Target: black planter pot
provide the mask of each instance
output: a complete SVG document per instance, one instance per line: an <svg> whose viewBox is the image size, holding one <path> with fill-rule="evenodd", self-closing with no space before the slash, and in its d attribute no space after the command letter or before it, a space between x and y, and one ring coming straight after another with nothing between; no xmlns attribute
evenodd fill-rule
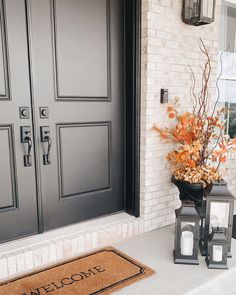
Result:
<svg viewBox="0 0 236 295"><path fill-rule="evenodd" d="M177 180L173 175L170 181L178 187L180 200L183 201L192 201L194 202L196 206L202 206L203 197L208 195L207 194L211 191L212 188L212 185L207 186L209 187L203 188L204 187L200 184L193 184L185 181Z"/></svg>

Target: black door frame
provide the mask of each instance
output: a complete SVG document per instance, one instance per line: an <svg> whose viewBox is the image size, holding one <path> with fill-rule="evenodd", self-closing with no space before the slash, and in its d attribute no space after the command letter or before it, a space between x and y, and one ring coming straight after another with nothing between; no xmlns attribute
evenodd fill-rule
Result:
<svg viewBox="0 0 236 295"><path fill-rule="evenodd" d="M140 119L141 111L140 107L141 93L141 75L140 71L141 65L141 0L124 0L125 6L125 69L126 75L125 79L126 103L126 212L136 217L140 217Z"/></svg>

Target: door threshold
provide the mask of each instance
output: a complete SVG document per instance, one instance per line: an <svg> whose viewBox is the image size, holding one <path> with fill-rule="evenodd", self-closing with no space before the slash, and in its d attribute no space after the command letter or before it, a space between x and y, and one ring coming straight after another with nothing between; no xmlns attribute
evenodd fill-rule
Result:
<svg viewBox="0 0 236 295"><path fill-rule="evenodd" d="M123 212L71 225L32 236L9 242L0 245L0 281L4 281L48 266L59 262L68 259L75 257L83 253L121 241L144 232L144 223L142 218L136 218L128 214Z"/></svg>

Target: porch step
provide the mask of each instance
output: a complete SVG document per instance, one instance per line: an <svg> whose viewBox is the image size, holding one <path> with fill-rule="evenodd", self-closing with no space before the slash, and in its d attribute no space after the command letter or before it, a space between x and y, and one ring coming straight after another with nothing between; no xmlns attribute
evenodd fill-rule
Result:
<svg viewBox="0 0 236 295"><path fill-rule="evenodd" d="M120 213L112 215L70 226L48 232L38 235L7 243L0 245L0 281L4 281L30 272L38 270L77 256L94 249L110 245L140 234L144 232L144 221L140 218L135 218L125 213Z"/></svg>

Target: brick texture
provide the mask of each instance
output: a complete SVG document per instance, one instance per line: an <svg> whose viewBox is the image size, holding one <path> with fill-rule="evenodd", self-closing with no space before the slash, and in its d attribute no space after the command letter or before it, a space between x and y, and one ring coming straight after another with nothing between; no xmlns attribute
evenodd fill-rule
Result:
<svg viewBox="0 0 236 295"><path fill-rule="evenodd" d="M142 216L145 221L145 230L148 231L174 223L174 209L179 206L179 200L177 190L170 182L170 178L171 174L165 157L167 153L173 146L164 144L157 135L152 130L153 123L155 122L160 126L169 126L171 123L166 114L166 104L160 104L160 88L169 88L169 95L170 99L175 96L179 96L182 110L189 110L191 107L191 73L189 68L189 64L195 73L198 86L199 87L201 80L201 69L200 65L204 64L204 57L199 48L199 38L201 37L207 47L212 58L212 68L213 72L210 87L210 94L213 101L216 97L216 90L215 85L217 76L216 72L217 66L217 56L219 45L220 13L221 1L217 1L216 14L216 18L215 22L209 25L197 27L186 25L181 20L181 8L182 1L166 0L143 0L142 7L142 57L141 72L142 78L141 101L142 110L141 111L141 212ZM236 194L236 166L234 160L229 163L230 175L225 177L229 182L231 188Z"/></svg>
<svg viewBox="0 0 236 295"><path fill-rule="evenodd" d="M104 226L96 226L91 229L77 232L42 242L20 248L14 251L10 250L0 254L0 283L11 278L50 266L53 264L81 255L81 253L90 251L93 249L107 246L143 233L144 231L144 222L142 218L126 217L128 218L117 222L113 222Z"/></svg>

